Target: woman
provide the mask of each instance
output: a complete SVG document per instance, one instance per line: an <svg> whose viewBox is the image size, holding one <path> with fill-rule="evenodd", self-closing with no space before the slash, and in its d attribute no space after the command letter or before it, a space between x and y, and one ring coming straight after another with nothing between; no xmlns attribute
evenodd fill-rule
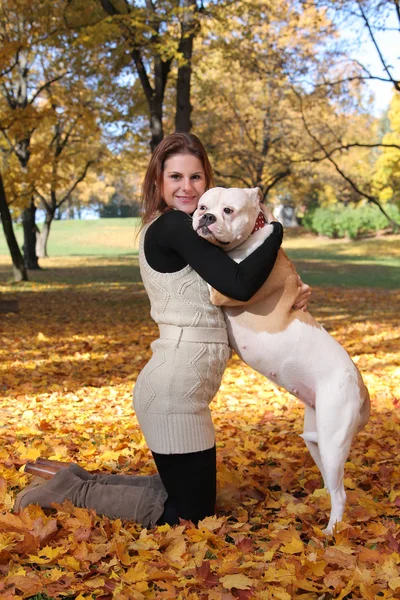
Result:
<svg viewBox="0 0 400 600"><path fill-rule="evenodd" d="M238 265L227 254L198 236L192 227L191 217L202 194L213 185L212 170L204 147L196 136L183 133L174 133L164 139L156 149L148 167L143 186L143 227L140 240L139 260L142 278L151 303L151 317L159 324L160 336L152 345L153 356L139 375L134 392L134 406L140 426L153 455L159 474L151 477L92 475L76 465L47 467L55 476L47 483L21 493L18 508L34 502L46 507L67 498L80 507L93 508L102 514L135 520L147 527L162 523L177 524L181 518L195 522L215 512L216 488L216 455L214 431L209 404L218 390L230 353L222 310L210 304L208 284L227 296L243 301L249 300L262 285L272 270L282 239L282 227L267 211L267 220L273 224L273 232L257 250ZM300 284L296 309L305 306L309 295L309 288Z"/></svg>

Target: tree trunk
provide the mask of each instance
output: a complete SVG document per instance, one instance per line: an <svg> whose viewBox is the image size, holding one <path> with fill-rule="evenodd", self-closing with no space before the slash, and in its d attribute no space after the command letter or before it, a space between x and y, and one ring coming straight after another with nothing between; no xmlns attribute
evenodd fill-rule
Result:
<svg viewBox="0 0 400 600"><path fill-rule="evenodd" d="M179 51L185 61L178 67L178 72L176 94L176 110L175 127L176 131L186 132L190 132L192 125L190 117L192 110L190 99L191 77L192 70L191 66L191 62L193 50L193 42L198 29L195 14L197 10L197 2L194 0L184 0L184 8L185 8L181 25L182 30L181 41L179 47Z"/></svg>
<svg viewBox="0 0 400 600"><path fill-rule="evenodd" d="M162 105L157 98L153 98L149 106L150 110L150 119L149 119L151 135L150 146L152 154L156 148L163 138Z"/></svg>
<svg viewBox="0 0 400 600"><path fill-rule="evenodd" d="M0 215L5 236L9 249L12 260L14 279L16 282L23 281L27 281L28 277L23 258L14 233L11 216L6 199L2 178L0 173Z"/></svg>
<svg viewBox="0 0 400 600"><path fill-rule="evenodd" d="M39 258L44 258L48 257L47 248L48 239L50 231L51 224L54 218L54 214L46 212L45 222L40 233L36 238L36 253Z"/></svg>
<svg viewBox="0 0 400 600"><path fill-rule="evenodd" d="M68 218L71 220L75 219L75 213L73 204L72 199L70 196L68 199Z"/></svg>
<svg viewBox="0 0 400 600"><path fill-rule="evenodd" d="M163 138L163 106L165 91L167 80L171 67L171 59L164 61L157 55L154 59L154 88L151 84L141 55L138 49L134 49L132 54L142 86L145 94L149 109L149 121L151 134L150 147L152 153Z"/></svg>
<svg viewBox="0 0 400 600"><path fill-rule="evenodd" d="M154 88L148 101L150 117L151 140L150 143L151 152L153 152L157 146L162 140L164 136L163 127L163 107L166 83L169 72L170 71L171 61L164 62L157 57L155 61L154 70Z"/></svg>
<svg viewBox="0 0 400 600"><path fill-rule="evenodd" d="M24 242L23 249L25 264L27 269L40 269L38 262L38 258L36 254L36 235L37 229L35 219L36 208L32 198L30 205L22 212L22 220L24 235Z"/></svg>

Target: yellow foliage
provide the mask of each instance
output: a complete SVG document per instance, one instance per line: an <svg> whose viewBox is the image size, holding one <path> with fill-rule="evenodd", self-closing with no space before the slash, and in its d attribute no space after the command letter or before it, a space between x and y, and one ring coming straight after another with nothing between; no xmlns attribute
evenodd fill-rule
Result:
<svg viewBox="0 0 400 600"><path fill-rule="evenodd" d="M400 183L400 98L398 93L394 93L391 103L388 115L391 129L382 139L383 144L389 144L397 145L397 147L383 147L375 165L375 171L373 177L373 189L380 199L385 202L390 201L400 203L400 197L399 191Z"/></svg>
<svg viewBox="0 0 400 600"><path fill-rule="evenodd" d="M83 598L112 595L119 600L137 598L213 598L278 599L352 596L356 599L397 598L399 591L400 546L398 521L400 504L400 408L398 290L315 288L312 300L312 312L353 357L371 392L373 413L365 430L356 437L345 469L348 499L344 522L337 525L333 538L322 534L329 510L329 496L321 487L321 478L301 438L303 406L295 399L257 374L233 356L212 406L217 442L218 480L217 514L200 522L197 527L185 522L175 527L163 526L145 531L134 523L108 519L66 503L48 515L38 506L30 506L17 515L12 513L12 502L19 490L31 481L24 469L25 462L37 456L77 462L88 469L108 472L152 474L156 469L132 411L131 392L138 373L150 356L150 344L158 333L149 315L149 306L141 284L112 282L100 284L31 283L15 292L21 304L20 314L2 315L2 342L0 348L0 409L2 416L0 435L0 557L4 569L0 595L7 589L8 597L29 597L41 593L53 598L71 595ZM384 239L377 253L384 255L388 243ZM81 267L94 264L75 259ZM361 249L368 253L367 243Z"/></svg>

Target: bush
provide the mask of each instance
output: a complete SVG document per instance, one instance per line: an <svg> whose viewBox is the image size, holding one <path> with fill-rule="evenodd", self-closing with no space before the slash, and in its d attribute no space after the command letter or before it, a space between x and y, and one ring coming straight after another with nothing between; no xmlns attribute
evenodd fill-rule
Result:
<svg viewBox="0 0 400 600"><path fill-rule="evenodd" d="M389 224L387 219L377 206L370 204L358 207L337 205L327 208L319 207L306 215L303 221L305 227L319 234L332 238L340 238L347 237L353 239L368 233L373 233L387 228ZM386 205L385 209L391 218L398 222L400 221L400 212L396 205Z"/></svg>

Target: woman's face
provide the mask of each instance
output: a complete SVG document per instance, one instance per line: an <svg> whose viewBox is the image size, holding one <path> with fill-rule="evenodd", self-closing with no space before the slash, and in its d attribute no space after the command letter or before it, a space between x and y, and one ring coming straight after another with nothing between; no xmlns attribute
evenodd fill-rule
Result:
<svg viewBox="0 0 400 600"><path fill-rule="evenodd" d="M189 214L193 213L197 207L199 199L206 190L206 182L204 169L201 160L197 157L191 154L178 154L170 156L165 162L163 174L162 189L162 196L164 200L169 207L177 209Z"/></svg>

